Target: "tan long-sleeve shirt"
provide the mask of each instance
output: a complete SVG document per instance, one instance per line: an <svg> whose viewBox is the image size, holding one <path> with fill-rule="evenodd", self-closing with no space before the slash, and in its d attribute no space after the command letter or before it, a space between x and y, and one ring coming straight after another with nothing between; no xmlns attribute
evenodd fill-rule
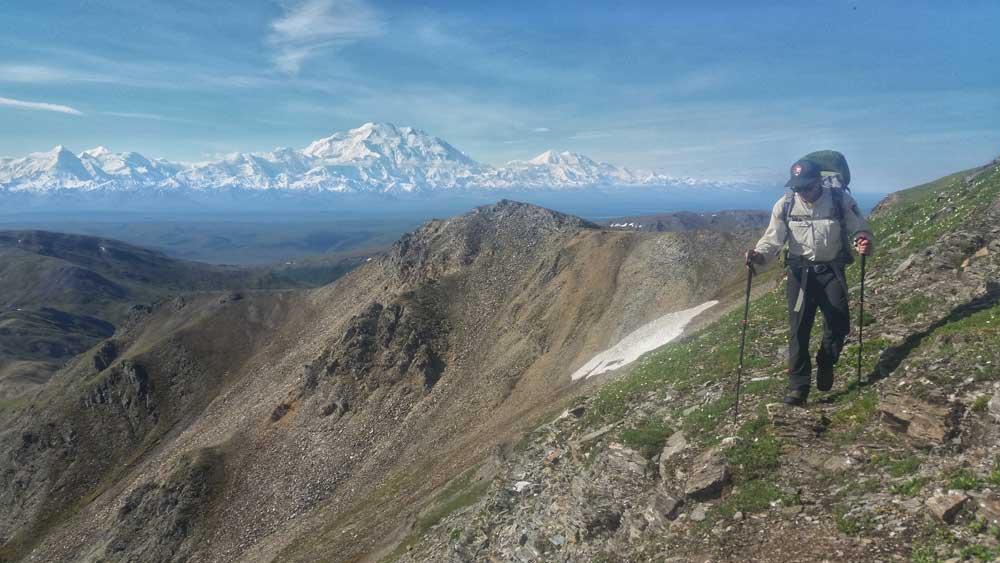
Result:
<svg viewBox="0 0 1000 563"><path fill-rule="evenodd" d="M788 218L788 226L782 219L785 196L778 200L773 207L770 222L763 236L758 242L755 249L767 262L776 257L787 242L790 256L794 258L801 257L812 262L825 262L835 260L842 247L841 225L837 218L834 199L830 188L824 188L821 198L810 204L796 194ZM844 212L844 226L848 232L848 240L854 241L860 234L865 234L870 241L874 242L869 226L853 197L845 191L841 202Z"/></svg>

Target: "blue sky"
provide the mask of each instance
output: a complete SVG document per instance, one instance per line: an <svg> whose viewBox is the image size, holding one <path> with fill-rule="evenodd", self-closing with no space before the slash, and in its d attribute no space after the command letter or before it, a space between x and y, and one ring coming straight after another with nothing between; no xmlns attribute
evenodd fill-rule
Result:
<svg viewBox="0 0 1000 563"><path fill-rule="evenodd" d="M556 148L635 168L723 179L782 180L794 158L818 148L835 148L848 155L858 191L888 192L982 163L1000 153L1000 2L579 2L394 2L374 0L290 0L225 2L80 0L76 2L12 0L0 13L0 155L17 156L63 144L77 152L99 145L177 160L203 160L228 152L304 146L312 140L372 120L418 127L445 139L478 160L496 164Z"/></svg>

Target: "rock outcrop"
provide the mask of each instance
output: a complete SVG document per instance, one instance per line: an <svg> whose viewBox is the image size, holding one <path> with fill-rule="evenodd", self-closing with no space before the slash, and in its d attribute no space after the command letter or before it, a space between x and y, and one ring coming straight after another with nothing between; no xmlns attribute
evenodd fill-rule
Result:
<svg viewBox="0 0 1000 563"><path fill-rule="evenodd" d="M959 414L957 405L951 404L934 404L924 401L896 392L886 392L882 398L878 406L889 428L902 433L916 440L936 444L942 444L953 434L956 428Z"/></svg>
<svg viewBox="0 0 1000 563"><path fill-rule="evenodd" d="M729 482L731 475L730 465L723 452L716 449L709 449L695 458L691 472L684 489L685 496L697 500L704 500L720 496L724 488Z"/></svg>

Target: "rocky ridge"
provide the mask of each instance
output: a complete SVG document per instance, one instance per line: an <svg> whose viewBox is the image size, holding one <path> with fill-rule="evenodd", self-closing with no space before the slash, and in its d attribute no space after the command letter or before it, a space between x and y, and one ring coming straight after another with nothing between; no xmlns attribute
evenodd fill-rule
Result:
<svg viewBox="0 0 1000 563"><path fill-rule="evenodd" d="M708 247L735 254L747 241L733 234L614 233L570 216L506 200L449 220L433 221L400 240L391 250L328 286L313 290L203 292L179 296L135 311L109 339L80 356L21 404L0 409L4 427L0 434L0 558L29 561L124 560L296 560L376 558L404 540L412 520L441 486L485 459L521 425L577 392L568 382L572 369L649 319L720 296L728 265L706 259ZM137 527L143 518L157 522L153 527Z"/></svg>

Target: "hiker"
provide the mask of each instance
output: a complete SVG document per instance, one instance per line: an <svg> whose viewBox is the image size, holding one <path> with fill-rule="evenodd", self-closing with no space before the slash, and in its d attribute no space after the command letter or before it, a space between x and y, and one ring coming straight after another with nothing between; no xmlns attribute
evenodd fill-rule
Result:
<svg viewBox="0 0 1000 563"><path fill-rule="evenodd" d="M831 177L824 177L821 166L806 158L792 164L790 179L786 185L792 193L783 197L774 205L769 225L756 246L746 254L747 263L763 264L776 257L787 242L785 254L788 271L787 295L789 312L788 392L784 401L788 405L799 406L805 403L810 391L812 366L809 349L810 336L818 307L825 318L822 342L816 356L816 386L821 392L832 389L834 370L850 328L850 317L844 268L854 260L850 252L850 240L861 255L869 256L873 249L873 238L867 222L853 197Z"/></svg>

